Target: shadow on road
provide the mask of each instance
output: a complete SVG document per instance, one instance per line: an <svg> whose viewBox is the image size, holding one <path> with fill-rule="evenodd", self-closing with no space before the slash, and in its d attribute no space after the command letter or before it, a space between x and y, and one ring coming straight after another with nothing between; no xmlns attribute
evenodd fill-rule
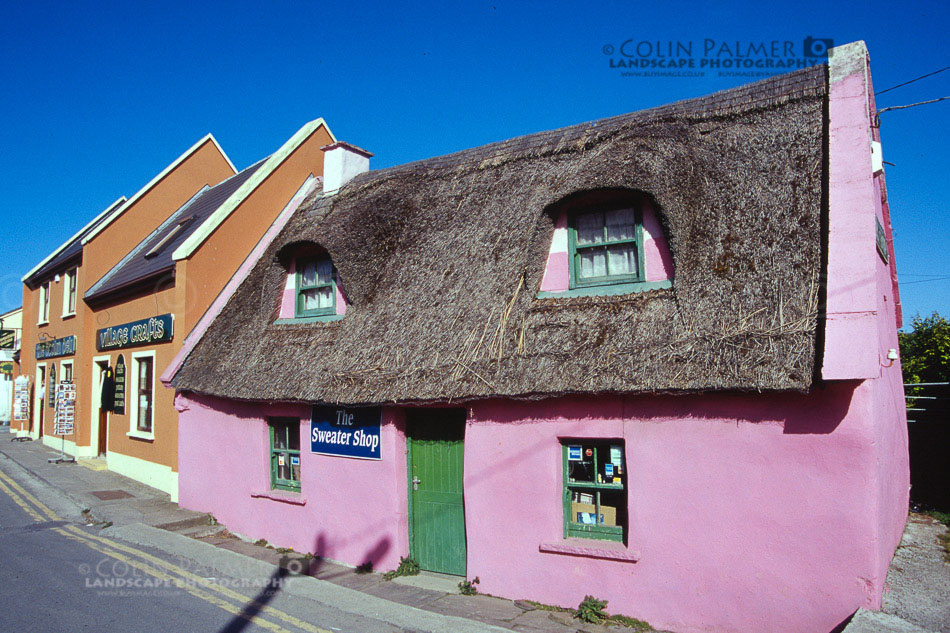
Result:
<svg viewBox="0 0 950 633"><path fill-rule="evenodd" d="M270 577L264 588L250 601L244 606L239 614L235 615L229 623L221 629L219 633L239 633L252 623L254 619L277 594L281 590L283 581L290 573L285 567L279 567Z"/></svg>

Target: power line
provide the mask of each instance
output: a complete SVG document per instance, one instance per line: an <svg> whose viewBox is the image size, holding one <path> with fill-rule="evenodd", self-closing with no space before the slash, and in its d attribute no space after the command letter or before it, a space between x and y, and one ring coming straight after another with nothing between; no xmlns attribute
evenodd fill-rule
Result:
<svg viewBox="0 0 950 633"><path fill-rule="evenodd" d="M904 282L899 285L903 286L913 284L931 282L935 281L939 281L950 280L950 275L945 277L938 277L930 279L916 280L912 281Z"/></svg>
<svg viewBox="0 0 950 633"><path fill-rule="evenodd" d="M898 110L905 109L927 104L935 103L950 99L950 96L946 96L940 98L906 105L896 106L892 106L879 110L875 113L874 120L872 127L876 128L880 128L880 115L885 112L893 110Z"/></svg>
<svg viewBox="0 0 950 633"><path fill-rule="evenodd" d="M934 103L950 99L950 96L945 96L940 98L906 105L894 106L887 107L877 111L878 116L882 113L892 110L896 110L905 109L922 105Z"/></svg>
<svg viewBox="0 0 950 633"><path fill-rule="evenodd" d="M950 66L948 66L932 72L908 81L891 87L880 91L875 93L875 95L879 95L895 89L909 84L917 81L924 78L931 76L950 69Z"/></svg>

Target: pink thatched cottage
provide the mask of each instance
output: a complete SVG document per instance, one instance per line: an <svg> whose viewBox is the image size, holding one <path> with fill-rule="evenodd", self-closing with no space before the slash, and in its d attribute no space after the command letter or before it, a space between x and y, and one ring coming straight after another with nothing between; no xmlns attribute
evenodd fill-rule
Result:
<svg viewBox="0 0 950 633"><path fill-rule="evenodd" d="M829 63L668 106L510 140L384 170L368 171L368 153L343 143L327 146L323 186L284 212L197 328L162 379L178 391L180 503L213 514L234 532L355 565L389 569L409 554L426 569L480 579L483 592L574 607L588 594L608 600L610 609L673 631L831 631L860 607L879 608L888 564L902 533L908 502L908 461L900 363L895 358L900 309L885 185L866 48L860 42L833 49Z"/></svg>

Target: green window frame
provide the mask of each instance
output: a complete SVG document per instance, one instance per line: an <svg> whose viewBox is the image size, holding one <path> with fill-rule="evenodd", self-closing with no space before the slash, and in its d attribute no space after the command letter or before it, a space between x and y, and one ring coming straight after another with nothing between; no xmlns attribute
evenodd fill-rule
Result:
<svg viewBox="0 0 950 633"><path fill-rule="evenodd" d="M301 317L336 315L336 271L329 257L298 259L295 266L296 274L295 317Z"/></svg>
<svg viewBox="0 0 950 633"><path fill-rule="evenodd" d="M642 211L639 205L615 205L574 212L569 215L568 228L570 279L570 289L586 287L645 281L643 243ZM602 270L598 270L598 261L602 262Z"/></svg>
<svg viewBox="0 0 950 633"><path fill-rule="evenodd" d="M619 439L577 439L562 441L563 495L564 519L564 538L572 537L625 542L627 521L627 473L624 461L624 442ZM571 450L580 448L580 459L571 459Z"/></svg>
<svg viewBox="0 0 950 633"><path fill-rule="evenodd" d="M271 418L268 421L270 444L271 489L300 492L300 422L298 418L281 417Z"/></svg>

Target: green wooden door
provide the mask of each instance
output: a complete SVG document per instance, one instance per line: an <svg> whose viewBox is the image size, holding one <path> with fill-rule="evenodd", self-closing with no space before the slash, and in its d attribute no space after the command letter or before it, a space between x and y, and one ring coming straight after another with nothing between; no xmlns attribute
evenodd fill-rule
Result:
<svg viewBox="0 0 950 633"><path fill-rule="evenodd" d="M465 411L453 409L407 410L408 441L411 556L426 570L463 576L466 572L466 549L463 492L463 464Z"/></svg>

